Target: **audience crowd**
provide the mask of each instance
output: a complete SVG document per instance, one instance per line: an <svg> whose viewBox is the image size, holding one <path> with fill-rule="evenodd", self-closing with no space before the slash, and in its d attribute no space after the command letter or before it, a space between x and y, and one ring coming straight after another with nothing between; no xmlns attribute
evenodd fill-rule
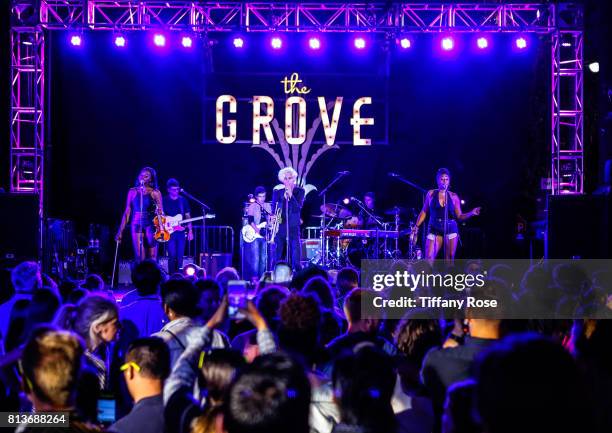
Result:
<svg viewBox="0 0 612 433"><path fill-rule="evenodd" d="M475 433L612 432L612 321L601 317L612 317L612 270L586 275L567 265L534 265L517 282L507 265L491 269L479 296L513 301L554 302L555 309L579 314L573 319L506 319L484 316L469 306L452 317L440 309L408 309L401 319L385 318L361 308L381 294L390 299L398 295L394 288L379 293L360 284L360 271L348 267L332 273L311 265L295 274L282 262L262 277L237 315L228 314L228 287L241 276L234 268L225 268L212 278L200 271L198 276L166 275L154 261L145 260L132 269L133 290L110 290L99 276L90 274L84 282L58 281L44 274L34 261L2 269L0 293L0 407L3 412L68 412L69 427L61 431L135 433ZM54 426L37 427L25 421L8 431L29 432L60 431ZM597 310L597 320L587 314ZM576 313L577 306L590 306ZM411 270L420 273L426 265Z"/></svg>

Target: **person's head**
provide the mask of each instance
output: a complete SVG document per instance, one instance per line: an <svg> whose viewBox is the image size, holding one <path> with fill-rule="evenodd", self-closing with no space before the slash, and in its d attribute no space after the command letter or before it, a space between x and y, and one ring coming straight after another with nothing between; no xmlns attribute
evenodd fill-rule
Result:
<svg viewBox="0 0 612 433"><path fill-rule="evenodd" d="M227 288L229 280L230 281L236 280L240 280L240 276L237 270L233 267L226 267L220 270L219 270L215 277L215 279L219 284L222 290L223 294L227 293Z"/></svg>
<svg viewBox="0 0 612 433"><path fill-rule="evenodd" d="M41 327L34 332L24 347L20 363L20 368L23 375L23 386L26 394L37 411L69 409L75 404L75 393L83 358L84 348L80 339L74 333L59 330L49 327Z"/></svg>
<svg viewBox="0 0 612 433"><path fill-rule="evenodd" d="M73 289L67 296L65 302L69 304L78 304L81 300L82 299L87 296L89 292L85 289L84 289L80 287Z"/></svg>
<svg viewBox="0 0 612 433"><path fill-rule="evenodd" d="M510 305L509 288L503 281L495 278L490 278L485 280L484 285L480 286L475 285L470 288L469 295L477 299L484 301L497 302L497 308L489 308L474 306L469 306L465 308L465 316L469 329L470 335L473 337L489 339L496 339L501 337L501 319L506 311L510 311Z"/></svg>
<svg viewBox="0 0 612 433"><path fill-rule="evenodd" d="M391 399L395 385L396 375L391 358L383 352L372 346L366 346L354 353L342 356L335 361L332 376L334 392L334 399L339 408L341 421L348 425L361 427L370 432L396 432L395 418L391 404Z"/></svg>
<svg viewBox="0 0 612 433"><path fill-rule="evenodd" d="M290 295L281 303L279 311L280 321L278 331L279 342L281 347L288 352L298 354L307 365L312 363L318 346L321 320L321 311L318 300L313 296L305 294L294 293Z"/></svg>
<svg viewBox="0 0 612 433"><path fill-rule="evenodd" d="M289 290L282 286L271 286L265 288L257 294L255 301L257 308L266 321L266 322L271 329L275 329L279 321L279 309L282 302L286 299L289 294Z"/></svg>
<svg viewBox="0 0 612 433"><path fill-rule="evenodd" d="M171 370L170 361L170 353L167 345L160 337L145 337L134 340L128 347L125 357L125 362L121 368L129 392L136 403L142 398L151 396L161 394L163 387L163 383L169 375Z"/></svg>
<svg viewBox="0 0 612 433"><path fill-rule="evenodd" d="M365 206L369 209L374 209L375 203L375 196L373 192L366 192L364 196L364 202Z"/></svg>
<svg viewBox="0 0 612 433"><path fill-rule="evenodd" d="M213 349L201 354L201 366L200 389L205 390L206 400L206 405L202 414L193 420L191 428L192 433L207 433L215 431L215 424L217 416L221 414L222 405L226 399L227 394L231 385L238 374L246 367L246 362L243 356L237 351L230 349Z"/></svg>
<svg viewBox="0 0 612 433"><path fill-rule="evenodd" d="M437 170L436 175L436 182L438 189L448 189L450 182L451 177L450 172L447 168L441 168Z"/></svg>
<svg viewBox="0 0 612 433"><path fill-rule="evenodd" d="M103 278L96 274L89 274L86 278L84 284L81 285L81 287L91 292L102 291L105 289L105 284Z"/></svg>
<svg viewBox="0 0 612 433"><path fill-rule="evenodd" d="M489 433L506 433L522 431L526 433L545 432L565 432L590 431L586 426L588 419L583 410L584 393L581 386L578 369L573 358L560 344L540 336L527 334L508 338L481 354L476 363L476 406L485 431Z"/></svg>
<svg viewBox="0 0 612 433"><path fill-rule="evenodd" d="M283 261L280 261L275 264L273 271L273 282L276 284L290 284L292 277L292 271L291 267L288 263Z"/></svg>
<svg viewBox="0 0 612 433"><path fill-rule="evenodd" d="M200 301L200 294L198 290L190 280L169 280L161 285L161 295L164 311L169 320L175 320L184 317L195 318L202 312L198 305Z"/></svg>
<svg viewBox="0 0 612 433"><path fill-rule="evenodd" d="M30 293L42 286L42 282L40 269L37 263L27 261L21 263L14 268L11 273L11 279L15 292L21 292Z"/></svg>
<svg viewBox="0 0 612 433"><path fill-rule="evenodd" d="M132 280L137 291L140 296L146 296L156 294L158 293L160 284L164 281L164 276L162 270L157 263L157 262L151 259L147 259L136 264L132 272Z"/></svg>
<svg viewBox="0 0 612 433"><path fill-rule="evenodd" d="M394 336L395 342L399 350L413 363L420 366L426 354L431 348L440 346L442 341L442 331L438 320L430 316L428 312L424 310L409 310L398 324L394 332Z"/></svg>
<svg viewBox="0 0 612 433"><path fill-rule="evenodd" d="M316 295L320 302L322 307L329 309L333 309L335 306L335 298L328 280L321 277L314 277L307 281L302 291L303 293L308 294L312 294Z"/></svg>
<svg viewBox="0 0 612 433"><path fill-rule="evenodd" d="M289 284L289 288L296 291L299 291L303 289L307 281L315 277L320 277L326 280L331 280L326 270L318 266L310 264L297 271L291 276L291 280ZM287 262L281 262L283 267Z"/></svg>
<svg viewBox="0 0 612 433"><path fill-rule="evenodd" d="M263 186L259 186L255 188L254 193L254 197L259 204L261 204L265 203L266 199L266 191L264 187Z"/></svg>
<svg viewBox="0 0 612 433"><path fill-rule="evenodd" d="M291 187L296 184L297 180L298 173L291 167L285 167L278 172L278 180L282 183L287 187Z"/></svg>
<svg viewBox="0 0 612 433"><path fill-rule="evenodd" d="M32 333L35 328L41 324L50 324L61 305L61 301L58 295L51 289L44 288L35 291L27 310L26 322L24 336L26 338Z"/></svg>
<svg viewBox="0 0 612 433"><path fill-rule="evenodd" d="M176 199L179 195L180 191L180 185L178 181L174 178L170 178L167 182L166 187L167 187L167 191L169 195L172 199Z"/></svg>
<svg viewBox="0 0 612 433"><path fill-rule="evenodd" d="M100 344L109 343L114 340L119 329L118 313L118 309L114 301L104 296L91 294L85 297L75 306L71 304L64 305L58 312L56 319L58 323L58 317L62 317L59 321L62 326L66 329L72 330L85 340L87 348L91 351L95 350Z"/></svg>
<svg viewBox="0 0 612 433"><path fill-rule="evenodd" d="M365 314L362 310L362 303L371 305L375 296L374 292L368 289L362 288L355 288L345 297L344 304L344 310L345 316L348 322L348 332L365 332L371 334L376 333L378 330L381 322L380 318L370 314Z"/></svg>
<svg viewBox="0 0 612 433"><path fill-rule="evenodd" d="M136 185L137 187L141 185L141 183L154 189L157 189L157 177L156 172L153 168L149 167L145 167L140 170L138 177L136 181Z"/></svg>
<svg viewBox="0 0 612 433"><path fill-rule="evenodd" d="M194 284L199 293L199 303L198 305L202 312L201 315L204 321L209 320L219 307L222 297L221 287L215 280L209 278L205 279L198 279Z"/></svg>
<svg viewBox="0 0 612 433"><path fill-rule="evenodd" d="M447 392L442 421L442 433L482 433L482 428L478 423L474 416L474 399L476 384L474 380L470 379L468 380L455 383L450 386Z"/></svg>
<svg viewBox="0 0 612 433"><path fill-rule="evenodd" d="M349 292L359 286L359 274L357 270L353 268L349 267L345 267L338 272L336 281L336 285L338 292L338 296L343 299Z"/></svg>
<svg viewBox="0 0 612 433"><path fill-rule="evenodd" d="M257 357L234 382L231 386L224 409L223 426L228 433L309 433L309 411L311 396L309 381L302 367L288 356L281 353L277 353Z"/></svg>

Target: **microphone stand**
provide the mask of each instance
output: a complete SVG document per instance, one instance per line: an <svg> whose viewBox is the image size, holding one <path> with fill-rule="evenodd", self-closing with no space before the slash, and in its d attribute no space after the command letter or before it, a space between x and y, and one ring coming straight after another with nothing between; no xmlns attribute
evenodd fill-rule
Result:
<svg viewBox="0 0 612 433"><path fill-rule="evenodd" d="M321 217L321 231L320 235L321 239L321 255L322 259L321 266L325 267L327 263L326 240L325 234L326 224L325 220L326 214L326 194L329 189L338 181L346 175L338 172L333 180L319 193L319 197L322 197L323 203L323 211Z"/></svg>
<svg viewBox="0 0 612 433"><path fill-rule="evenodd" d="M202 232L201 237L202 249L204 264L202 267L208 271L206 264L208 263L207 256L206 257L207 250L206 252L207 247L206 242L206 215L207 211L211 209L210 207L189 193L185 189L181 189L180 192L182 194L199 205L201 207L203 219L202 220Z"/></svg>
<svg viewBox="0 0 612 433"><path fill-rule="evenodd" d="M405 184L406 184L421 192L422 196L422 200L421 209L425 203L425 199L427 192L426 190L417 184L410 181L399 175L390 173L389 176L394 178ZM426 236L425 232L427 231L422 229L421 234L423 244L421 245L424 245Z"/></svg>

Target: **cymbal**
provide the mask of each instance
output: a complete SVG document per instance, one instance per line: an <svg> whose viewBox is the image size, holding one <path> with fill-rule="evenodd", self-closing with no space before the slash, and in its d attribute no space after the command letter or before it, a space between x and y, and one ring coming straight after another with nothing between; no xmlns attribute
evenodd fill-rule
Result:
<svg viewBox="0 0 612 433"><path fill-rule="evenodd" d="M409 210L407 208L398 206L395 206L391 208L386 210L384 213L387 215L405 214L408 213Z"/></svg>
<svg viewBox="0 0 612 433"><path fill-rule="evenodd" d="M352 212L345 207L339 204L329 203L323 206L323 204L320 208L322 213L329 217L339 218L343 219L352 217Z"/></svg>

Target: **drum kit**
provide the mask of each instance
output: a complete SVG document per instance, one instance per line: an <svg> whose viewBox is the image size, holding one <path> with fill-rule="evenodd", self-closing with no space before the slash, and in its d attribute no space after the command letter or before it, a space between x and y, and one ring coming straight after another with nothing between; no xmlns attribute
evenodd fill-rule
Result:
<svg viewBox="0 0 612 433"><path fill-rule="evenodd" d="M385 259L396 260L404 257L416 260L421 259L421 251L411 237L415 223L414 218L414 210L398 206L394 206L384 212L385 216L394 218L392 222L382 222L382 218L372 214L368 219L370 223L366 228L362 216L355 214L347 207L341 204L329 203L320 207L321 214L312 216L326 222L325 226L321 232L322 241L325 246L324 255L318 255L318 263L332 268L340 268L346 266L360 267L361 260L370 259ZM402 215L410 215L413 219L403 231ZM400 244L403 240L407 241L408 246L405 256L400 249ZM365 212L369 211L360 206ZM370 224L373 220L377 224Z"/></svg>

